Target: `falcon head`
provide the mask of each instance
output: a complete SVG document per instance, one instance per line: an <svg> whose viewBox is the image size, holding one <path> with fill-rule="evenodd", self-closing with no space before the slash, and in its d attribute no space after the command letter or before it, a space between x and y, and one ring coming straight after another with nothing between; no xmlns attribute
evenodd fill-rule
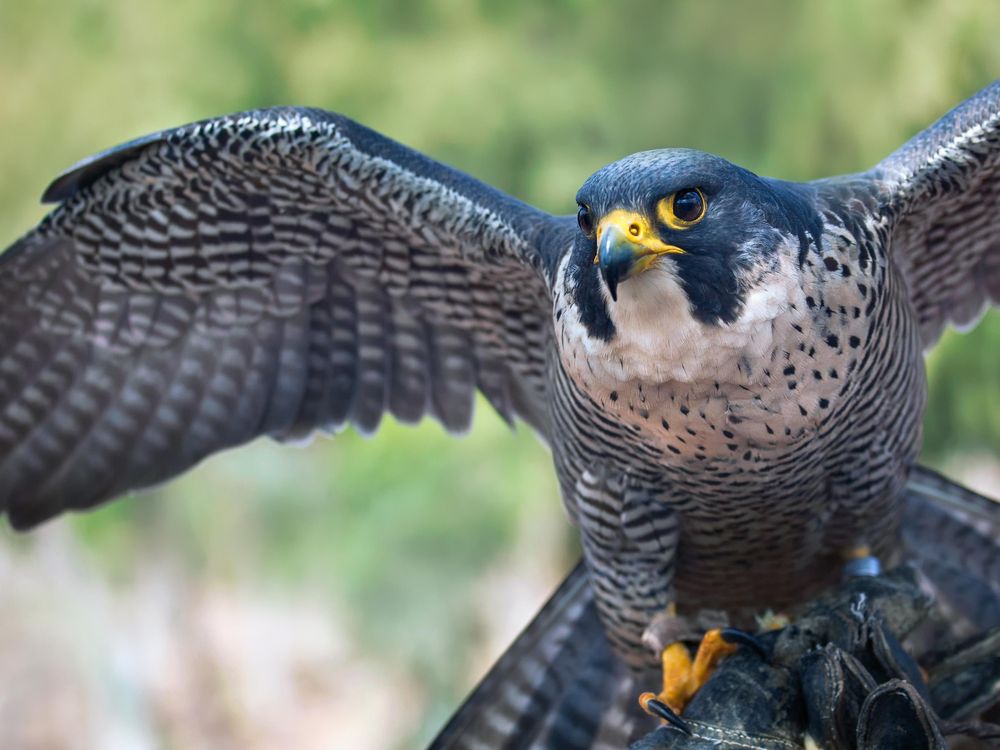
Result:
<svg viewBox="0 0 1000 750"><path fill-rule="evenodd" d="M781 313L772 303L764 313L757 302L768 301L781 307L795 291L797 269L809 243L819 239L824 224L813 205L810 186L762 178L719 157L693 150L673 149L636 153L599 170L586 181L577 195L579 231L563 277L567 299L589 342L588 355L622 360L680 355L673 343L699 336L707 341L759 321L760 316Z"/></svg>

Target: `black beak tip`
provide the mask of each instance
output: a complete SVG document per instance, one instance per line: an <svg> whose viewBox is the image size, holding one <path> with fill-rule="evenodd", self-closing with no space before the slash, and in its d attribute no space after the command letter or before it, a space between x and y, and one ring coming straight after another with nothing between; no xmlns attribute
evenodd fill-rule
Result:
<svg viewBox="0 0 1000 750"><path fill-rule="evenodd" d="M601 275L608 289L610 295L613 301L617 302L617 288L619 280L617 269L607 266L601 268Z"/></svg>

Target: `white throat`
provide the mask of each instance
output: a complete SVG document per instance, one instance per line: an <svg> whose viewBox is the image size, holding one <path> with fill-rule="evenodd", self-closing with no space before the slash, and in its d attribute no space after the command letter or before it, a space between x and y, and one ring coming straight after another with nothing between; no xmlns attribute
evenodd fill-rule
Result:
<svg viewBox="0 0 1000 750"><path fill-rule="evenodd" d="M697 385L721 383L749 386L766 380L760 364L771 362L782 343L776 339L789 325L804 316L804 295L798 273L793 268L781 268L769 274L748 296L738 319L731 323L703 323L694 317L688 300L669 263L662 263L620 285L617 302L611 301L605 288L603 292L616 333L608 343L589 336L572 305L565 310L560 321L561 356L569 374L588 392L595 387L602 391L637 382L647 386L684 383L698 391Z"/></svg>

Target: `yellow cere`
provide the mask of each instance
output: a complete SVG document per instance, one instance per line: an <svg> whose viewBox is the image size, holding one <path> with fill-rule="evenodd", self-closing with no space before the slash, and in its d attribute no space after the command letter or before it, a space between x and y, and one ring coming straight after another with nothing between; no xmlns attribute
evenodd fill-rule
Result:
<svg viewBox="0 0 1000 750"><path fill-rule="evenodd" d="M658 255L669 254L681 254L685 252L682 248L663 242L652 228L646 217L639 213L622 209L617 209L604 216L599 222L596 237L599 247L602 234L609 226L617 226L631 243L636 244L635 253L640 256L645 256L638 261L638 270L644 270ZM599 259L596 255L593 263L597 264Z"/></svg>

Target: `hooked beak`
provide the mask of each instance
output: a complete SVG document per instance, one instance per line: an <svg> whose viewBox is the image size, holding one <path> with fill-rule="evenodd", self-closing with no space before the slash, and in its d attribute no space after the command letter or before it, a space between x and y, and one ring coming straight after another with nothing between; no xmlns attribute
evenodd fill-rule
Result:
<svg viewBox="0 0 1000 750"><path fill-rule="evenodd" d="M645 271L661 254L680 254L684 252L681 248L665 243L653 233L644 217L631 212L613 211L601 220L597 230L598 252L594 262L599 265L601 275L613 300L617 301L617 285L634 274Z"/></svg>

